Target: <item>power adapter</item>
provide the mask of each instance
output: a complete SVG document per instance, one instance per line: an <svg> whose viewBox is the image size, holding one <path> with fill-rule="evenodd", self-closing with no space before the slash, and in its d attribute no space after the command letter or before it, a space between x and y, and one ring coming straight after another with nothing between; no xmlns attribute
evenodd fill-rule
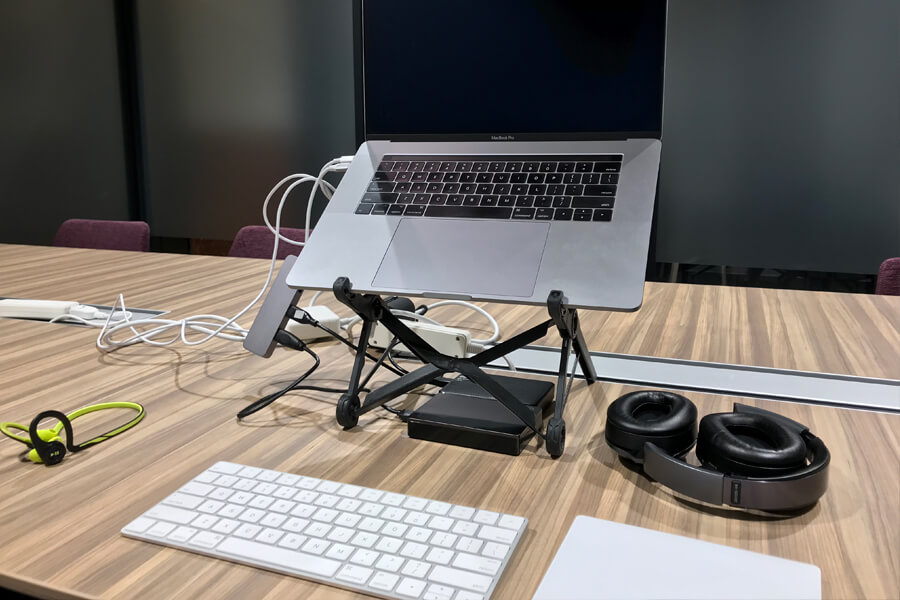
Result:
<svg viewBox="0 0 900 600"><path fill-rule="evenodd" d="M471 341L471 333L465 330L416 321L410 321L406 323L408 327L439 352L446 355L458 358L467 357L467 351ZM378 321L369 337L369 345L376 348L385 349L395 336ZM398 352L410 354L409 350L402 343L398 343L393 349Z"/></svg>
<svg viewBox="0 0 900 600"><path fill-rule="evenodd" d="M290 318L285 329L302 341L306 342L330 337L330 335L321 329L313 325L299 322ZM340 328L340 318L332 310L325 306L310 306L299 309L308 313L312 319L331 330L337 332Z"/></svg>

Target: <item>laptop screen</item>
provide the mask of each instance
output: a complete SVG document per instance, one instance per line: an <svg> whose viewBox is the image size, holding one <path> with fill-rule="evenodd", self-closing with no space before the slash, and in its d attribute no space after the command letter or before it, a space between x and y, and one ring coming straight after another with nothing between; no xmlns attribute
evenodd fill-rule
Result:
<svg viewBox="0 0 900 600"><path fill-rule="evenodd" d="M666 1L657 0L363 0L361 17L363 114L366 139L417 140L554 140L658 137L661 131Z"/></svg>

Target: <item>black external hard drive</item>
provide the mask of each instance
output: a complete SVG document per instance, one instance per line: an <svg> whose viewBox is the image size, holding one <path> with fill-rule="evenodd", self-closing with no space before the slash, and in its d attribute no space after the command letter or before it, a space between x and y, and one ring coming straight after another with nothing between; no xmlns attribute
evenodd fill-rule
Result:
<svg viewBox="0 0 900 600"><path fill-rule="evenodd" d="M408 436L413 438L518 456L534 433L498 401L473 381L460 377L443 387L441 391L411 414L408 419ZM533 409L539 429L552 403L554 384L546 381L500 376L493 377L523 404Z"/></svg>

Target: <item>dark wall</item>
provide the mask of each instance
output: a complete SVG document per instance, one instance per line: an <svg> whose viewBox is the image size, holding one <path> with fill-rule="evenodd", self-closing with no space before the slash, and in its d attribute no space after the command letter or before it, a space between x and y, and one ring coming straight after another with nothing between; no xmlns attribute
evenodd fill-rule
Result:
<svg viewBox="0 0 900 600"><path fill-rule="evenodd" d="M744 0L679 0L670 2L662 156L657 216L657 261L667 262L874 274L883 258L900 255L900 3L895 0L838 0L759 2Z"/></svg>
<svg viewBox="0 0 900 600"><path fill-rule="evenodd" d="M154 237L230 239L241 225L261 222L260 205L271 186L288 173L314 172L329 158L355 152L353 92L351 0L78 0L7 0L0 5L0 242L48 243L59 223L67 217L126 218L130 212L119 86L114 5L134 7L137 62L142 113L146 208ZM656 259L664 262L874 274L881 258L900 254L900 5L896 0L755 2L748 0L674 0L670 2L663 152L657 218ZM308 186L294 195L284 223L300 227Z"/></svg>
<svg viewBox="0 0 900 600"><path fill-rule="evenodd" d="M261 205L271 186L290 173L318 173L320 166L333 157L355 154L354 130L352 4L349 0L137 0L137 20L146 145L147 193L152 234L156 236L231 239L242 224L262 224ZM302 226L310 185L298 186L285 213L285 225ZM325 201L319 196L318 213Z"/></svg>
<svg viewBox="0 0 900 600"><path fill-rule="evenodd" d="M112 0L43 0L4 0L0 5L0 208L0 242L13 243L49 244L60 222L71 217L122 219L130 216L118 71L115 18Z"/></svg>

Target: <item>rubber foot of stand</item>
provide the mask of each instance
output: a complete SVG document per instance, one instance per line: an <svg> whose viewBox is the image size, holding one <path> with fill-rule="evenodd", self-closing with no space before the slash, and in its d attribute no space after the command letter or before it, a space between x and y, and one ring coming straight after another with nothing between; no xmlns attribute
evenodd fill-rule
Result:
<svg viewBox="0 0 900 600"><path fill-rule="evenodd" d="M336 418L339 424L345 429L350 429L354 427L358 424L360 404L359 397L343 394L338 401L336 408Z"/></svg>
<svg viewBox="0 0 900 600"><path fill-rule="evenodd" d="M554 417L549 421L545 435L545 442L549 455L554 459L559 458L564 453L565 443L565 420Z"/></svg>

